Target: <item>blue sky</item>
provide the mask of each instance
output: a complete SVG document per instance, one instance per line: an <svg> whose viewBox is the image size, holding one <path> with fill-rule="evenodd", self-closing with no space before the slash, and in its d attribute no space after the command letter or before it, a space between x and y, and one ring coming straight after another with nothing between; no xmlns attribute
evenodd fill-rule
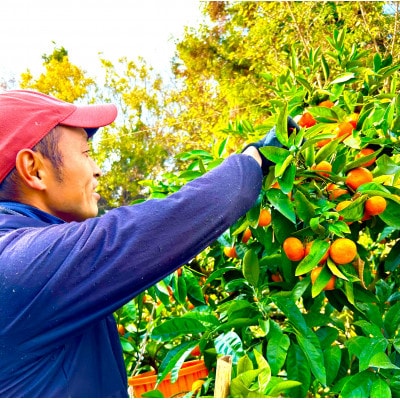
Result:
<svg viewBox="0 0 400 400"><path fill-rule="evenodd" d="M122 55L134 60L138 55L144 57L148 63L160 72L167 67L174 50L174 39L182 34L184 26L198 26L201 17L199 0L70 0L66 1L54 0L0 0L0 80L13 75L17 77L28 68L35 74L41 71L42 55L52 53L55 41L57 47L63 46L68 50L70 60L91 75L96 75L100 69L99 52L105 58L115 62Z"/></svg>

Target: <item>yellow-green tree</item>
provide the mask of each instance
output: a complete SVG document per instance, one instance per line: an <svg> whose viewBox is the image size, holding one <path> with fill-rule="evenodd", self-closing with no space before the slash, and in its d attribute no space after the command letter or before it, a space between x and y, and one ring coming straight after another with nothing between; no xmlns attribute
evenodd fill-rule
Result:
<svg viewBox="0 0 400 400"><path fill-rule="evenodd" d="M52 54L42 56L44 61L43 66L45 70L37 77L33 76L29 69L21 75L21 79L20 84L21 88L28 88L37 90L47 94L53 95L58 98L69 102L73 102L87 95L90 87L94 85L94 80L85 76L85 73L78 67L70 62L67 50L63 47L59 48L55 48Z"/></svg>

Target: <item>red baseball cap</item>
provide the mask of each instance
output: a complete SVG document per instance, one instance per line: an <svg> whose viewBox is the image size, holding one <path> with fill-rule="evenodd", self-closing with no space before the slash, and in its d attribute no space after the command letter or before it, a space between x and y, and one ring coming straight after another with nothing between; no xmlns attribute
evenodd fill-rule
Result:
<svg viewBox="0 0 400 400"><path fill-rule="evenodd" d="M88 105L78 105L62 101L51 96L28 90L11 90L0 92L0 184L15 166L16 157L19 151L25 148L32 148L57 125L64 125L72 127L85 128L89 138L101 127L111 124L117 116L117 107L112 104Z"/></svg>

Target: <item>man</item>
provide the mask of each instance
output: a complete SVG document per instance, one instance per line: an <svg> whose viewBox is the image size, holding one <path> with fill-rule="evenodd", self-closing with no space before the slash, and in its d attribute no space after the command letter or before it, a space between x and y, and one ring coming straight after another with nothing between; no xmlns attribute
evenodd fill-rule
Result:
<svg viewBox="0 0 400 400"><path fill-rule="evenodd" d="M260 193L263 171L268 171L268 162L260 156L257 147L266 143L261 141L226 159L220 166L163 200L150 200L137 205L117 208L97 218L99 196L95 189L102 173L89 154L88 140L99 127L112 123L118 113L113 105L76 106L36 92L20 90L0 92L0 360L0 396L5 397L127 397L127 378L113 312L137 295L187 262L212 242L253 205Z"/></svg>

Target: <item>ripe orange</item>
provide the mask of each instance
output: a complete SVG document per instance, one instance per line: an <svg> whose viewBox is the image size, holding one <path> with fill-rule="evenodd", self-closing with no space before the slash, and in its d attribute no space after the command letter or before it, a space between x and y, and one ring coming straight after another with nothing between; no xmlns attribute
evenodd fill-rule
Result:
<svg viewBox="0 0 400 400"><path fill-rule="evenodd" d="M294 237L289 237L284 240L283 245L283 250L290 261L299 261L304 258L305 254L305 249L303 244L298 238Z"/></svg>
<svg viewBox="0 0 400 400"><path fill-rule="evenodd" d="M331 245L329 252L330 258L337 264L347 264L354 260L357 254L357 248L355 243L351 239L345 238L339 238L334 241Z"/></svg>
<svg viewBox="0 0 400 400"><path fill-rule="evenodd" d="M242 238L242 243L246 244L252 235L251 231L249 227L247 227L243 233Z"/></svg>
<svg viewBox="0 0 400 400"><path fill-rule="evenodd" d="M125 335L125 328L122 324L118 324L117 327L119 335L121 335L121 336Z"/></svg>
<svg viewBox="0 0 400 400"><path fill-rule="evenodd" d="M361 185L365 183L372 182L373 178L373 176L371 172L367 169L363 167L359 167L349 171L347 174L345 182L347 186L353 190L357 190L357 188Z"/></svg>
<svg viewBox="0 0 400 400"><path fill-rule="evenodd" d="M316 144L316 145L319 149L320 148L327 144L331 142L332 139L330 138L327 139L324 139L320 141L319 140Z"/></svg>
<svg viewBox="0 0 400 400"><path fill-rule="evenodd" d="M368 156L374 152L374 150L370 148L364 148L360 150L360 151L356 156L355 158L358 159L362 157ZM376 161L376 157L366 162L361 165L361 167L367 167L372 165Z"/></svg>
<svg viewBox="0 0 400 400"><path fill-rule="evenodd" d="M316 123L316 121L312 115L308 112L304 112L298 122L298 126L308 128L314 126Z"/></svg>
<svg viewBox="0 0 400 400"><path fill-rule="evenodd" d="M365 205L365 212L370 215L372 216L381 214L386 208L387 203L386 202L385 198L381 197L383 196L376 195L371 197L366 200Z"/></svg>
<svg viewBox="0 0 400 400"><path fill-rule="evenodd" d="M344 121L346 122L341 122L335 130L335 131L337 138L341 138L344 139L348 137L352 132L354 128L353 129L353 125L349 122L348 122Z"/></svg>
<svg viewBox="0 0 400 400"><path fill-rule="evenodd" d="M305 247L305 256L307 256L310 252L313 242L313 241L309 242L308 242ZM324 255L323 256L318 263L318 264L322 264L325 263L329 255L329 247L328 249Z"/></svg>
<svg viewBox="0 0 400 400"><path fill-rule="evenodd" d="M274 282L282 282L283 280L283 279L280 273L278 272L271 274L271 280Z"/></svg>
<svg viewBox="0 0 400 400"><path fill-rule="evenodd" d="M237 258L237 254L236 250L234 246L230 247L226 247L228 246L224 247L224 254L229 258Z"/></svg>
<svg viewBox="0 0 400 400"><path fill-rule="evenodd" d="M348 116L347 120L351 125L352 123L352 125L355 130L358 122L359 114L357 113L353 113L349 116Z"/></svg>
<svg viewBox="0 0 400 400"><path fill-rule="evenodd" d="M323 268L324 267L315 267L311 272L311 281L313 285L321 272ZM336 276L332 275L330 279L326 285L323 290L327 291L336 289L335 288L336 278Z"/></svg>
<svg viewBox="0 0 400 400"><path fill-rule="evenodd" d="M331 100L325 100L318 104L318 106L324 107L331 108L335 105L334 104Z"/></svg>
<svg viewBox="0 0 400 400"><path fill-rule="evenodd" d="M332 171L332 165L327 161L322 161L320 162L311 168L311 169L316 171L318 174L322 176L329 177L329 176Z"/></svg>
<svg viewBox="0 0 400 400"><path fill-rule="evenodd" d="M347 189L342 188L338 185L333 183L329 183L326 188L329 196L329 200L334 200L341 196L349 193Z"/></svg>
<svg viewBox="0 0 400 400"><path fill-rule="evenodd" d="M269 225L271 222L271 214L269 210L265 208L261 208L258 222L258 226L264 227Z"/></svg>

